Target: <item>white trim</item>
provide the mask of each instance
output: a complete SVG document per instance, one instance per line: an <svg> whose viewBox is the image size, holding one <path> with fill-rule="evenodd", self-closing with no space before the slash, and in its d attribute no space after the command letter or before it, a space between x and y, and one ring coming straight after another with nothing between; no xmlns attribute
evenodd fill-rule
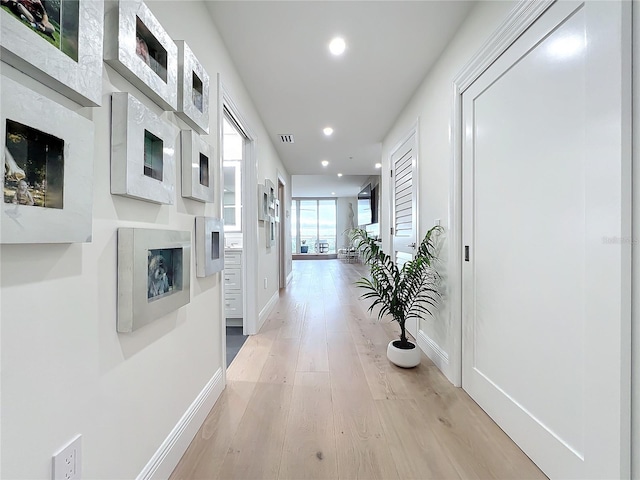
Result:
<svg viewBox="0 0 640 480"><path fill-rule="evenodd" d="M137 477L136 480L146 480L167 479L171 474L184 454L186 450L224 389L223 376L223 369L219 368L190 406Z"/></svg>
<svg viewBox="0 0 640 480"><path fill-rule="evenodd" d="M218 108L216 118L216 135L217 147L214 153L218 161L215 167L218 181L217 192L221 192L214 196L214 200L217 204L215 210L219 219L223 219L223 196L224 186L223 167L222 146L223 140L222 123L223 109L222 88L221 75L217 72L217 102ZM226 327L224 274L220 282L220 294L218 312L218 317L220 320L220 337L221 341L220 364L222 366L223 386L226 386L226 368L227 363L226 356ZM224 220L223 222L223 230L224 228Z"/></svg>
<svg viewBox="0 0 640 480"><path fill-rule="evenodd" d="M287 285L292 281L293 277L293 273L291 270L287 276L286 283Z"/></svg>
<svg viewBox="0 0 640 480"><path fill-rule="evenodd" d="M445 350L444 350L422 330L419 329L417 341L419 347L433 362L442 372L449 370L449 356Z"/></svg>
<svg viewBox="0 0 640 480"><path fill-rule="evenodd" d="M219 130L221 130L223 111L225 106L233 115L235 120L241 128L246 138L242 167L242 221L243 247L243 335L252 335L258 332L257 295L257 276L248 272L258 272L258 233L257 214L258 207L255 192L255 186L258 182L257 150L256 143L257 138L250 127L221 80L218 81L221 92L221 101L219 108ZM219 160L222 164L222 155Z"/></svg>
<svg viewBox="0 0 640 480"><path fill-rule="evenodd" d="M278 301L279 299L279 290L274 293L270 299L260 312L258 320L258 332L260 329Z"/></svg>
<svg viewBox="0 0 640 480"><path fill-rule="evenodd" d="M461 386L462 382L462 211L462 122L461 97L464 92L499 56L553 4L556 0L523 0L514 7L505 20L463 68L453 81L452 145L453 157L450 168L449 227L450 243L448 265L449 291L447 295L450 299L451 353L452 360L447 375L455 386Z"/></svg>

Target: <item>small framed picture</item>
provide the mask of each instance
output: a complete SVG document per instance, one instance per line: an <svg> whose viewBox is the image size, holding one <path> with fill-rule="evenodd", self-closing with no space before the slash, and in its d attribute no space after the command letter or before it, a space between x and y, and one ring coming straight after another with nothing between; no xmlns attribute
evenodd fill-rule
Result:
<svg viewBox="0 0 640 480"><path fill-rule="evenodd" d="M102 95L103 14L104 8L103 0L52 1L42 0L2 0L0 7L0 43L2 60L83 106L101 106Z"/></svg>
<svg viewBox="0 0 640 480"><path fill-rule="evenodd" d="M137 0L119 0L109 7L105 15L105 37L104 60L163 109L167 111L175 111L177 107L178 52L176 45L143 1Z"/></svg>
<svg viewBox="0 0 640 480"><path fill-rule="evenodd" d="M268 196L266 188L264 184L258 184L258 221L268 221L269 219L268 200Z"/></svg>
<svg viewBox="0 0 640 480"><path fill-rule="evenodd" d="M184 197L203 202L214 202L215 170L215 161L213 153L213 147L209 144L196 133L190 130L182 130L181 135L182 165L182 196Z"/></svg>
<svg viewBox="0 0 640 480"><path fill-rule="evenodd" d="M197 277L207 277L224 269L224 227L223 220L218 218L198 216L195 223L196 247L196 271Z"/></svg>
<svg viewBox="0 0 640 480"><path fill-rule="evenodd" d="M189 303L190 299L191 232L181 231L129 228L118 228L118 287L117 332L131 332Z"/></svg>
<svg viewBox="0 0 640 480"><path fill-rule="evenodd" d="M134 97L126 92L114 92L112 96L111 174L111 193L161 204L173 204L175 200L176 155L175 148L178 129L170 123L159 117Z"/></svg>
<svg viewBox="0 0 640 480"><path fill-rule="evenodd" d="M203 66L199 62L186 42L182 41L175 41L178 48L178 102L177 115L187 123L192 128L201 134L207 135L209 132L209 88L210 84L209 77Z"/></svg>
<svg viewBox="0 0 640 480"><path fill-rule="evenodd" d="M92 237L93 165L93 147L94 131L93 122L78 114L8 78L2 77L1 122L2 159L4 164L2 213L0 223L0 243L65 243L90 242Z"/></svg>
<svg viewBox="0 0 640 480"><path fill-rule="evenodd" d="M266 245L268 249L276 245L276 224L275 217L269 216L267 221L265 222L266 230Z"/></svg>

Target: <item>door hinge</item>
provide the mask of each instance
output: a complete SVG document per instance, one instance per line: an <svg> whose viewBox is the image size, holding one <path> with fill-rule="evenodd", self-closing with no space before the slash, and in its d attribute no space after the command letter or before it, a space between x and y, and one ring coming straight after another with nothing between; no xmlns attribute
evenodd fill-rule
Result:
<svg viewBox="0 0 640 480"><path fill-rule="evenodd" d="M393 235L394 235L394 229L392 226L390 229L390 234Z"/></svg>
<svg viewBox="0 0 640 480"><path fill-rule="evenodd" d="M465 261L468 262L469 260L469 246L465 246L465 251L464 255L465 257Z"/></svg>
<svg viewBox="0 0 640 480"><path fill-rule="evenodd" d="M390 177L393 177L393 171L391 168L390 173Z"/></svg>

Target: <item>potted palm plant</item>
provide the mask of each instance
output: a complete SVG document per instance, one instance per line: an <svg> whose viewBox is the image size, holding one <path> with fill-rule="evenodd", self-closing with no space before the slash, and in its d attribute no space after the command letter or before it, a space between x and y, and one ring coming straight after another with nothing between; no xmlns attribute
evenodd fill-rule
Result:
<svg viewBox="0 0 640 480"><path fill-rule="evenodd" d="M370 266L370 276L361 278L356 285L367 290L361 297L373 300L368 309L370 313L378 305L378 321L388 314L399 324L401 332L399 340L390 341L387 350L387 356L391 362L401 367L409 368L417 366L420 362L420 350L415 344L408 340L406 330L406 321L413 318L419 319L424 314L432 315L432 308L436 306L440 297L438 288L440 277L433 265L436 259L435 236L443 231L442 227L436 226L428 231L419 246L413 259L399 267L392 257L383 251L381 245L364 230L356 228L352 233L353 242L360 251L365 264Z"/></svg>

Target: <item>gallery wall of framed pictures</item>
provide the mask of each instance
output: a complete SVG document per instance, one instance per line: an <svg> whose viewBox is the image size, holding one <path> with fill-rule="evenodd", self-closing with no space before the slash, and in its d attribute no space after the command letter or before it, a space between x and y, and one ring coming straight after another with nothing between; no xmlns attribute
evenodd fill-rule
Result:
<svg viewBox="0 0 640 480"><path fill-rule="evenodd" d="M220 197L218 163L209 140L210 76L186 42L172 39L142 0L46 2L32 1L27 11L21 2L4 2L0 9L2 61L78 104L80 109L55 102L55 96L38 93L3 75L1 81L1 122L2 159L5 165L0 244L83 243L92 242L94 127L91 114L82 112L82 107L99 107L110 111L110 131L99 136L110 138L110 194L160 205L175 205L178 187L184 202L196 202L193 206L213 203ZM129 332L189 302L191 239L199 246L198 277L216 274L223 266L214 251L224 245L221 219L199 216L199 224L194 217L193 232L152 228L118 228L118 332ZM119 87L121 91L103 93L103 66L106 62L134 88ZM140 294L152 288L151 263L158 264L154 275L169 282L172 291L180 287L181 294L163 292L149 296ZM170 242L180 242L180 255L174 255ZM126 264L135 265L135 280ZM170 264L173 272L160 274ZM166 296L171 301L158 301Z"/></svg>

